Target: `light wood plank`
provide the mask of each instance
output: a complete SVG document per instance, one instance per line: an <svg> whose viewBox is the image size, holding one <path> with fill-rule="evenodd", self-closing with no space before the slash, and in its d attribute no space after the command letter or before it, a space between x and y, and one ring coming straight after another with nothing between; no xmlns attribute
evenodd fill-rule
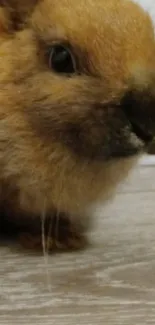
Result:
<svg viewBox="0 0 155 325"><path fill-rule="evenodd" d="M155 325L155 197L153 180L155 179L155 166L144 163L134 170L128 180L118 192L113 202L109 203L104 208L98 207L95 212L95 228L91 234L91 245L87 250L75 253L59 254L48 257L48 269L43 256L29 255L8 243L2 243L0 250L0 325L11 325L19 324L58 325L100 324L113 325Z"/></svg>

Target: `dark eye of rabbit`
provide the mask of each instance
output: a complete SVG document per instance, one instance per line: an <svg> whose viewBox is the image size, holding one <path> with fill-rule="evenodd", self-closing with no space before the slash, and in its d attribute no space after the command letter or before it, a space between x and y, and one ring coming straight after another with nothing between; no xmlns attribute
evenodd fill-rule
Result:
<svg viewBox="0 0 155 325"><path fill-rule="evenodd" d="M72 74L76 72L76 64L74 56L71 51L70 49L63 45L57 44L52 46L51 46L49 50L49 65L50 69L55 70L53 71L59 74Z"/></svg>

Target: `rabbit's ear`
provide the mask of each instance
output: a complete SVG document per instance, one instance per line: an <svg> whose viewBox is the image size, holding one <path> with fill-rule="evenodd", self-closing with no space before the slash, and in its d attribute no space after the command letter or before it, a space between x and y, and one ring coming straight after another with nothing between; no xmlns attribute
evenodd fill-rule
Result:
<svg viewBox="0 0 155 325"><path fill-rule="evenodd" d="M20 28L22 25L27 19L33 10L35 6L40 0L0 0L0 7L3 10L7 11L7 14L9 18L13 28L16 29Z"/></svg>

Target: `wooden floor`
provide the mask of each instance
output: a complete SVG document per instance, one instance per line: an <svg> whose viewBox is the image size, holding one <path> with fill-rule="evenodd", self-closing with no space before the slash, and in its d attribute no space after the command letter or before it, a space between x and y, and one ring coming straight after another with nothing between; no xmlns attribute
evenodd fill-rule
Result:
<svg viewBox="0 0 155 325"><path fill-rule="evenodd" d="M96 325L100 324L111 325L155 325L155 319L155 157L144 159L138 167L133 171L131 176L119 190L114 201L105 208L99 208L96 212L96 228L91 235L92 244L88 249L82 252L50 256L48 260L48 268L43 257L35 255L28 255L9 244L3 244L0 249L0 325L13 325L17 324L34 325Z"/></svg>

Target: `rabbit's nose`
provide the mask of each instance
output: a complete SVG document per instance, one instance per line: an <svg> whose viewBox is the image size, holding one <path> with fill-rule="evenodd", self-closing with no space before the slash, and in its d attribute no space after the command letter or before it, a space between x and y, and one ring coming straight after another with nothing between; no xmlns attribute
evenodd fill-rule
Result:
<svg viewBox="0 0 155 325"><path fill-rule="evenodd" d="M138 92L134 91L129 91L124 97L121 103L121 107L127 118L134 134L147 145L148 144L152 141L155 135L155 98L153 99L149 93Z"/></svg>

